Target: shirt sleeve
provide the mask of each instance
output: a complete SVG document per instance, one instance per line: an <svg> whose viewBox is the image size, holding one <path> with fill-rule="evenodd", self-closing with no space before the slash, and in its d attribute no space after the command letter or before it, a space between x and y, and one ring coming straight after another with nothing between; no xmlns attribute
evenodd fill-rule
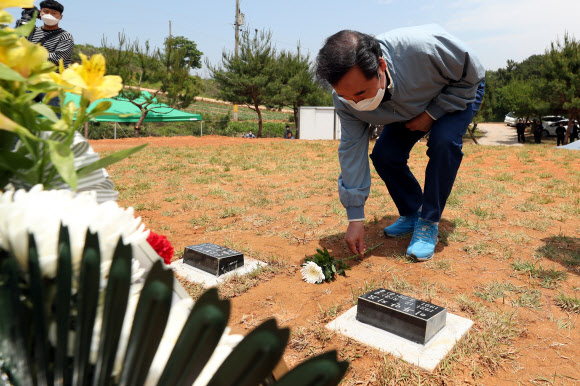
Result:
<svg viewBox="0 0 580 386"><path fill-rule="evenodd" d="M49 60L53 63L57 65L59 64L59 60L62 58L66 68L71 61L74 47L74 40L72 36L68 33L60 39L57 45L53 51L49 52Z"/></svg>
<svg viewBox="0 0 580 386"><path fill-rule="evenodd" d="M442 90L430 103L426 109L426 113L430 115L433 119L438 119L450 112L466 110L467 104L474 102L478 87L485 76L485 70L477 58L460 42L451 35L441 34L435 36L434 45L430 53L429 58L435 69L444 79L447 84Z"/></svg>
<svg viewBox="0 0 580 386"><path fill-rule="evenodd" d="M368 124L359 120L344 110L337 108L337 112L341 123L341 141L338 150L341 173L338 179L338 189L340 201L346 210L349 221L360 220L364 220L364 206L370 192L371 180L368 152L369 146L369 135ZM335 94L335 106L339 106L342 103Z"/></svg>

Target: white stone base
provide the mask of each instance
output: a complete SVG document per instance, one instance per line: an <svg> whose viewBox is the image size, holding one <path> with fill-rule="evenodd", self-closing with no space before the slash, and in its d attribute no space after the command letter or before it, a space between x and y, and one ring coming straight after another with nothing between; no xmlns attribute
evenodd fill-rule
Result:
<svg viewBox="0 0 580 386"><path fill-rule="evenodd" d="M183 263L183 258L173 262L170 266L174 271L175 274L185 278L191 282L201 283L206 288L213 287L233 276L244 276L256 270L261 266L266 266L266 263L254 259L244 258L244 266L219 276L216 276L187 264Z"/></svg>
<svg viewBox="0 0 580 386"><path fill-rule="evenodd" d="M338 332L355 340L396 356L412 364L431 372L436 368L439 363L451 350L460 339L474 323L470 320L447 312L446 326L440 331L425 345L413 342L386 331L358 321L356 319L357 307L355 306L327 325L326 328Z"/></svg>

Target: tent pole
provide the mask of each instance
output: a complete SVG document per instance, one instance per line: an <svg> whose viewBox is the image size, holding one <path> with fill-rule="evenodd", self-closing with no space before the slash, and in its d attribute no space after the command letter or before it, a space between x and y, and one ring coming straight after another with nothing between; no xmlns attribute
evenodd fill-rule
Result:
<svg viewBox="0 0 580 386"><path fill-rule="evenodd" d="M117 139L117 122L114 122L114 139Z"/></svg>
<svg viewBox="0 0 580 386"><path fill-rule="evenodd" d="M201 129L201 135L199 136L203 136L203 121L200 121Z"/></svg>

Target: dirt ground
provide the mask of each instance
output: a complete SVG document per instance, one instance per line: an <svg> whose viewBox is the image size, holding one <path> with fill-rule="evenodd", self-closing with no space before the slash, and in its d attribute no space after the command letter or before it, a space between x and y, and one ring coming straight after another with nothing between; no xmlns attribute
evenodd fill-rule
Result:
<svg viewBox="0 0 580 386"><path fill-rule="evenodd" d="M558 306L557 296L580 297L580 266L565 263L565 258L580 261L580 153L556 149L546 144L527 147L476 146L465 140L463 164L440 225L440 241L433 261L421 264L408 261L403 255L410 239L385 239L381 230L398 216L383 184L372 168L373 187L366 208L366 234L368 246L385 243L360 261L353 260L346 276L317 286L304 283L299 270L305 256L314 255L316 248L325 247L337 258L349 257L343 238L347 222L335 188L339 171L336 141L288 141L281 139L250 139L208 136L200 137L146 138L90 141L96 151L105 153L149 142L147 150L108 169L120 192L119 205L133 206L150 229L167 236L176 249L175 261L187 245L211 242L243 251L246 255L271 263L273 269L252 280L233 282L219 290L233 301L230 325L237 331L246 332L267 318L275 317L279 323L292 329L292 338L284 357L290 367L315 354L335 347L342 358L352 361L345 385L399 384L580 384L580 337L577 312ZM469 335L433 374L427 374L373 349L331 334L322 327L355 304L357 296L380 286L449 308L450 312L476 321ZM420 181L426 162L424 142L416 145L410 162ZM491 294L503 283L511 285L497 296Z"/></svg>

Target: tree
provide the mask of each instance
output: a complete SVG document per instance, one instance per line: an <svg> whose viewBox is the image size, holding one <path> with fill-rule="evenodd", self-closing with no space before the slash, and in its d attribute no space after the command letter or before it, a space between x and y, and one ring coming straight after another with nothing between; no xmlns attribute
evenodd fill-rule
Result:
<svg viewBox="0 0 580 386"><path fill-rule="evenodd" d="M258 137L262 137L262 126L263 122L260 109L260 105L272 105L272 96L279 92L281 84L277 78L276 53L271 43L271 31L255 31L253 37L247 29L242 31L240 42L240 55L236 57L235 53L223 51L221 65L215 68L208 63L208 67L218 88L220 99L237 104L243 104L257 113L258 117Z"/></svg>
<svg viewBox="0 0 580 386"><path fill-rule="evenodd" d="M282 85L280 93L275 95L275 103L280 106L292 106L297 133L297 138L299 138L300 125L298 112L299 106L310 105L318 105L327 102L326 94L315 81L313 71L310 64L309 56L301 54L300 45L295 53L284 51L277 57L278 78Z"/></svg>
<svg viewBox="0 0 580 386"><path fill-rule="evenodd" d="M506 85L500 89L501 94L510 110L514 112L519 117L525 118L527 122L530 116L537 116L541 117L549 112L549 104L545 99L541 90L544 88L542 79L534 78L529 79L513 79Z"/></svg>
<svg viewBox="0 0 580 386"><path fill-rule="evenodd" d="M165 41L166 48L168 45L172 48L178 51L184 48L185 52L181 62L181 67L192 69L200 69L202 66L201 57L204 54L197 49L197 45L194 41L190 40L185 37L181 36L174 37L168 38Z"/></svg>
<svg viewBox="0 0 580 386"><path fill-rule="evenodd" d="M190 105L201 90L201 83L198 77L189 75L189 68L182 65L186 52L186 47L177 48L172 39L167 38L163 49L152 49L147 41L141 46L137 40L132 42L124 34L120 33L117 46L112 46L103 38L101 46L101 50L107 61L109 72L119 75L123 78L125 86L117 98L126 99L141 110L141 115L134 128L134 137L139 137L143 122L150 111L154 111L159 99L171 107L178 108L184 108ZM151 93L145 93L141 89L145 87L151 88Z"/></svg>
<svg viewBox="0 0 580 386"><path fill-rule="evenodd" d="M546 81L544 89L547 99L550 103L553 110L562 113L567 113L569 120L568 129L563 143L567 143L572 128L573 120L578 118L580 111L580 42L566 32L563 41L559 40L551 43L551 47L546 52L546 61L542 73Z"/></svg>

